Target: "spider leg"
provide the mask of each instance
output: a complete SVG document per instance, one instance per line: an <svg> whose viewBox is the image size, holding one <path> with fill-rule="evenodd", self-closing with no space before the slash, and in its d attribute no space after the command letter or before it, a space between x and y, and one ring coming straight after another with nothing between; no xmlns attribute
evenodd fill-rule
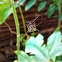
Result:
<svg viewBox="0 0 62 62"><path fill-rule="evenodd" d="M27 31L27 35L29 32L30 31Z"/></svg>
<svg viewBox="0 0 62 62"><path fill-rule="evenodd" d="M33 21L35 22L41 15L38 15Z"/></svg>
<svg viewBox="0 0 62 62"><path fill-rule="evenodd" d="M39 32L41 30L35 29Z"/></svg>

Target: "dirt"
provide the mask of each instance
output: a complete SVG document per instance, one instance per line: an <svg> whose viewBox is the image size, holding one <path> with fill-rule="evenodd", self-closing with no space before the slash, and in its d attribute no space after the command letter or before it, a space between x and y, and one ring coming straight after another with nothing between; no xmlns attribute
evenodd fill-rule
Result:
<svg viewBox="0 0 62 62"><path fill-rule="evenodd" d="M57 25L57 23L58 19L54 18L54 15L58 13L59 12L55 12L52 16L53 17L49 18L45 15L44 15L47 10L49 3L46 7L46 8L39 12L37 11L37 7L39 3L35 4L30 10L26 11L25 10L24 8L26 3L23 5L22 4L22 9L25 20L25 22L29 21L33 21L33 19L34 19L39 15L41 15L42 17L36 20L35 22L36 24L40 23L41 19L42 20L41 24L35 28L39 29L39 34L40 33L44 35L44 40L46 44L47 42L46 43L48 36L50 36L52 32L56 29ZM16 58L17 60L17 57L15 53L14 52L16 49L16 35L10 33L9 29L8 28L5 24L1 24L3 25L0 25L0 62L13 62ZM9 24L13 31L16 31L14 20L12 13L7 19L6 22ZM20 28L21 32L19 33L23 33L24 29L23 31L23 26L22 21L18 7L17 10L18 17L20 24ZM20 46L21 50L24 50L24 46L23 48L22 45ZM61 32L62 30L62 22L61 24L60 28L61 26ZM36 33L37 35L38 33L38 32ZM36 9L36 10L35 11L35 9ZM42 15L43 15L44 16L42 16ZM13 46L10 46L11 45Z"/></svg>

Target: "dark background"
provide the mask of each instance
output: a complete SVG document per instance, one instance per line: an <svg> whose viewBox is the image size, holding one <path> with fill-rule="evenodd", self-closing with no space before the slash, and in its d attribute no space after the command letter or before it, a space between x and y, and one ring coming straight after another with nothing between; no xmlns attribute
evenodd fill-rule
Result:
<svg viewBox="0 0 62 62"><path fill-rule="evenodd" d="M50 4L52 3L50 2L48 2L46 6L43 10L39 12L37 11L37 7L39 3L38 1L32 8L27 11L25 11L25 6L27 2L24 2L26 3L22 5L22 9L25 21L25 22L29 21L33 21L33 19L34 19L39 15L43 16L41 17L40 17L35 21L36 25L40 23L41 21L41 24L37 26L37 28L39 31L40 32L35 32L36 34L40 33L44 35L45 39L45 43L47 40L48 36L50 36L53 31L57 28L58 20L57 18L54 18L54 15L59 13L58 12L57 10L49 19L47 16L46 14L45 16L45 12L46 12L49 5ZM0 25L0 62L12 62L15 58L16 60L16 55L14 54L14 50L16 50L16 35L11 33L10 32L7 26L3 23L4 24ZM9 24L13 31L16 31L15 26L13 15L11 14L6 20L7 23ZM18 18L20 25L20 33L24 33L24 31L22 21L18 7L17 10ZM60 29L62 32L62 23L61 21ZM21 44L21 49L23 49L22 45ZM13 44L12 45L12 46L9 45Z"/></svg>

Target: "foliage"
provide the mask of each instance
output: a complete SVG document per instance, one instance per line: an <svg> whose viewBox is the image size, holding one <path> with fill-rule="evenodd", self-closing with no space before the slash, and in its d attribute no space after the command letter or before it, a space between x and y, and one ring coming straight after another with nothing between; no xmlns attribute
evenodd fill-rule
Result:
<svg viewBox="0 0 62 62"><path fill-rule="evenodd" d="M3 24L9 15L13 12L12 5L11 6L10 1L4 0L0 0L0 24ZM48 6L48 11L45 13L49 16L47 17L51 17L51 16L54 12L58 10L58 0L51 0L55 3L50 4L49 8ZM38 0L30 0L27 4L26 3L25 10L29 10L37 1ZM38 11L40 11L45 8L47 1L39 0L40 2L40 4L38 6ZM27 1L25 0L21 0L23 1L19 1L20 6L21 5ZM15 8L19 7L18 6L17 0L15 3ZM56 19L58 17L57 15ZM60 20L62 20L61 17ZM61 2L62 2L62 1L61 0ZM60 2L60 4L61 4L61 3Z"/></svg>
<svg viewBox="0 0 62 62"><path fill-rule="evenodd" d="M62 62L62 54L61 56L57 56L56 59L56 61L54 62Z"/></svg>
<svg viewBox="0 0 62 62"><path fill-rule="evenodd" d="M26 4L25 9L25 10L29 10L37 1L37 0L31 0ZM40 4L38 6L38 11L40 11L45 8L46 4L46 1L42 1L44 2L40 2ZM40 1L41 1L43 0L38 0Z"/></svg>
<svg viewBox="0 0 62 62"><path fill-rule="evenodd" d="M26 0L21 0L19 3L19 5L23 5L23 2L24 4ZM15 8L19 7L18 6L17 2L15 2Z"/></svg>
<svg viewBox="0 0 62 62"><path fill-rule="evenodd" d="M45 9L46 3L46 1L44 1L40 3L38 7L38 11L41 11L44 7Z"/></svg>
<svg viewBox="0 0 62 62"><path fill-rule="evenodd" d="M27 10L31 8L36 2L38 0L30 0L25 7L25 10Z"/></svg>
<svg viewBox="0 0 62 62"><path fill-rule="evenodd" d="M30 39L26 42L26 44L25 44L25 52L22 51L18 51L17 54L18 55L20 61L19 62L21 62L21 61L24 62L25 61L25 62L32 62L33 61L33 62L41 62L42 61L42 62L55 62L55 60L57 61L56 58L58 56L62 55L62 43L61 40L62 38L61 37L62 35L61 35L61 32L59 30L56 30L55 32L53 32L53 34L51 36L49 36L47 41L47 46L45 44L43 44L43 39L44 39L43 35L40 34L38 34L38 36L36 36L36 38L32 36L30 37ZM29 54L30 56L27 55L26 53L31 53ZM42 44L43 44L43 45ZM30 61L29 60L30 60Z"/></svg>
<svg viewBox="0 0 62 62"><path fill-rule="evenodd" d="M4 1L0 2L0 24L4 23L7 17L11 14L12 10L12 8L10 6L9 2L2 2Z"/></svg>
<svg viewBox="0 0 62 62"><path fill-rule="evenodd" d="M14 0L0 0L0 24L3 24L7 18L11 13L13 13L16 26L16 30L17 34L16 33L17 37L17 52L16 53L18 57L18 61L21 62L42 62L40 61L45 62L55 62L57 56L58 56L62 55L62 41L61 43L62 39L62 36L60 31L58 30L57 30L50 36L49 37L47 41L47 47L44 43L43 45L43 39L44 39L43 35L39 34L37 35L39 36L35 37L31 36L29 40L26 42L25 47L25 52L21 51L20 50L20 46L19 48L20 44L19 40L20 40L22 40L24 37L25 36L21 37L21 39L20 38L20 32L19 27L20 29L18 20L15 8L19 7L19 5L21 5L27 0L18 1L14 3L12 1ZM54 3L50 5L46 14L49 16L47 17L51 17L52 14L60 7L61 3L59 5L58 1L59 2L58 0L52 0ZM27 10L31 8L37 1L38 0L30 0L25 7L25 10ZM40 4L38 6L38 11L40 11L45 8L47 1L39 0L40 2ZM29 55L27 54L25 53L29 53ZM60 11L59 12L60 14Z"/></svg>
<svg viewBox="0 0 62 62"><path fill-rule="evenodd" d="M58 6L59 4L58 4L58 0L50 0L54 2L52 4L50 4L46 13L48 17L51 17L52 16L52 14L59 9ZM34 0L34 3L33 0L31 0L26 4L26 6L25 6L25 10L29 10L37 2L37 0ZM47 1L39 0L38 1L40 1L40 4L38 5L38 7L37 7L38 11L40 11L45 8ZM62 0L61 0L60 6L62 4ZM61 18L60 20L62 20ZM32 2L33 2L33 3ZM58 17L57 17L58 18Z"/></svg>
<svg viewBox="0 0 62 62"><path fill-rule="evenodd" d="M0 3L0 24L3 24L10 14L13 13L12 5L11 4L9 0L8 1L6 0L1 0ZM21 5L27 0L23 0L18 3ZM16 7L17 9L18 5L15 1L15 9Z"/></svg>
<svg viewBox="0 0 62 62"><path fill-rule="evenodd" d="M58 0L51 0L54 2L51 4L50 5L48 8L48 9L47 13L46 13L48 17L51 17L52 14L60 8L57 6L61 5L62 1L62 0L61 1L60 5ZM58 17L57 16L57 18L58 18ZM61 19L60 18L60 20L61 20Z"/></svg>
<svg viewBox="0 0 62 62"><path fill-rule="evenodd" d="M48 8L48 10L46 14L49 16L47 17L51 17L51 16L58 8L55 4L51 4Z"/></svg>

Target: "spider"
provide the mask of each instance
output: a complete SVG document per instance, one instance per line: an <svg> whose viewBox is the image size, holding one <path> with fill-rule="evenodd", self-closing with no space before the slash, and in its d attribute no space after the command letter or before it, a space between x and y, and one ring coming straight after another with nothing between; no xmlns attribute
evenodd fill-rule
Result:
<svg viewBox="0 0 62 62"><path fill-rule="evenodd" d="M27 33L29 33L37 31L39 32L39 30L35 27L38 26L40 23L37 25L36 24L35 22L41 15L38 15L34 20L34 21L31 21L27 22L27 26L28 30Z"/></svg>
<svg viewBox="0 0 62 62"><path fill-rule="evenodd" d="M26 27L27 25L28 30L27 33L29 33L37 31L39 32L40 31L36 28L40 23L41 25L42 20L39 24L36 25L35 21L42 15L38 15L33 21L28 21ZM16 34L16 32L12 31L11 27L6 23L8 22L4 22L5 24L6 26L7 24L8 29L9 27L10 32ZM20 27L23 28L23 27L24 26Z"/></svg>

